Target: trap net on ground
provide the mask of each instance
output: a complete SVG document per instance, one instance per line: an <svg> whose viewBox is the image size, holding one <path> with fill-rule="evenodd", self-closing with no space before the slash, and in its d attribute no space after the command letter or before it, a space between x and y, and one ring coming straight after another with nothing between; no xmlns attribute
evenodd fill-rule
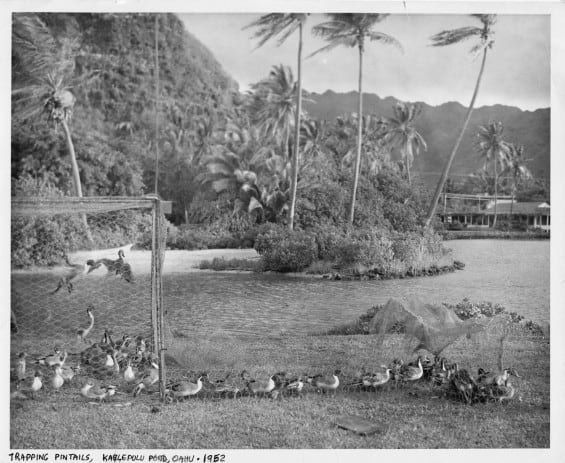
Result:
<svg viewBox="0 0 565 463"><path fill-rule="evenodd" d="M60 388L79 392L89 380L95 385L113 384L121 391L130 393L152 363L159 364L159 323L161 307L161 268L164 255L165 230L163 225L161 201L155 197L130 198L124 197L75 198L12 198L11 347L12 365L24 355L26 371L12 370L12 389L29 390L26 385L38 371L43 379L43 393L49 393L55 375L65 376L65 384ZM129 366L136 374L128 381L124 374ZM158 392L162 373L151 386ZM142 244L143 250L131 249L134 242Z"/></svg>

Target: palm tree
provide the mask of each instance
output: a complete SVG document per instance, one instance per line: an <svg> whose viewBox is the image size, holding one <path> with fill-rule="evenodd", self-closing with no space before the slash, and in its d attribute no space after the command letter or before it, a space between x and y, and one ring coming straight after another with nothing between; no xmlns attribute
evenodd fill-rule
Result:
<svg viewBox="0 0 565 463"><path fill-rule="evenodd" d="M289 177L288 160L275 153L271 145L267 143L257 127L229 121L224 134L224 143L213 146L211 154L203 158L206 171L197 177L197 181L205 185L209 185L218 194L228 192L236 195L234 206L234 212L243 210L249 213L256 211L262 211L268 207L277 215L288 209L288 184Z"/></svg>
<svg viewBox="0 0 565 463"><path fill-rule="evenodd" d="M76 99L69 89L73 86L69 84L74 72L74 60L77 44L69 40L58 41L52 36L44 22L36 15L14 14L12 36L16 73L21 72L18 76L20 84L11 91L14 102L14 117L23 123L40 114L47 114L48 119L54 122L56 128L61 125L65 134L65 138L70 157L73 181L77 198L82 196L82 189L76 155L69 125ZM88 240L92 243L92 239L85 214L81 214Z"/></svg>
<svg viewBox="0 0 565 463"><path fill-rule="evenodd" d="M411 125L413 121L422 111L421 105L398 102L394 107L395 117L384 119L383 123L386 132L384 136L385 143L392 147L398 148L401 154L407 174L408 182L411 185L410 168L414 158L414 155L418 155L421 148L427 151L427 145L421 134Z"/></svg>
<svg viewBox="0 0 565 463"><path fill-rule="evenodd" d="M268 77L250 86L251 90L249 97L248 106L251 122L258 125L264 136L271 138L280 147L285 158L290 159L289 143L295 116L295 98L296 86L291 68L282 64L273 67Z"/></svg>
<svg viewBox="0 0 565 463"><path fill-rule="evenodd" d="M291 191L291 201L289 215L289 229L293 231L296 198L299 156L299 150L302 103L301 78L302 55L303 39L303 27L306 21L308 14L288 13L290 14L276 13L270 13L262 16L258 19L244 28L258 28L253 37L259 39L258 47L260 47L268 41L276 36L281 35L278 41L277 45L284 43L288 37L298 30L297 74L296 91L296 106L294 128L294 150L292 156Z"/></svg>
<svg viewBox="0 0 565 463"><path fill-rule="evenodd" d="M457 43L478 37L480 42L471 48L471 54L477 54L482 51L482 60L474 91L462 126L453 148L439 180L428 210L424 226L429 227L434 216L438 200L449 173L450 168L470 119L478 92L485 66L488 49L492 48L494 41L493 37L494 33L492 28L496 21L496 15L475 14L470 16L478 19L482 25L481 27L469 26L456 29L443 31L431 37L432 42L432 46L445 46Z"/></svg>
<svg viewBox="0 0 565 463"><path fill-rule="evenodd" d="M477 144L477 150L481 156L485 157L485 167L491 160L493 168L494 190L494 210L493 229L496 225L497 217L497 190L499 174L497 171L497 166L501 167L500 172L502 172L508 163L512 152L512 146L502 138L503 130L503 126L501 122L492 122L487 125L480 126L477 135L478 139Z"/></svg>
<svg viewBox="0 0 565 463"><path fill-rule="evenodd" d="M512 144L510 155L508 162L508 170L510 171L512 182L512 200L510 213L512 216L512 207L517 188L516 184L518 179L528 179L532 177L531 171L525 166L524 149L523 145L518 145Z"/></svg>
<svg viewBox="0 0 565 463"><path fill-rule="evenodd" d="M353 184L349 215L349 223L353 224L356 195L359 177L362 144L363 100L362 96L363 66L363 56L366 41L375 41L385 44L391 44L402 48L399 42L393 37L373 29L375 25L385 19L389 14L369 14L333 13L328 15L330 20L314 27L312 32L327 40L329 44L314 52L311 56L322 51L328 51L338 46L357 47L359 56L358 90L359 96L358 111L357 151L355 163Z"/></svg>
<svg viewBox="0 0 565 463"><path fill-rule="evenodd" d="M362 155L359 169L360 173L366 172L369 175L375 175L379 173L383 167L390 165L390 151L384 140L384 127L382 118L371 115L364 115L362 118L362 140L361 149ZM341 118L340 125L340 131L345 137L349 133L354 132L359 125L356 113L350 116ZM341 165L342 169L347 169L354 165L356 160L356 151L355 147L351 147L341 158Z"/></svg>

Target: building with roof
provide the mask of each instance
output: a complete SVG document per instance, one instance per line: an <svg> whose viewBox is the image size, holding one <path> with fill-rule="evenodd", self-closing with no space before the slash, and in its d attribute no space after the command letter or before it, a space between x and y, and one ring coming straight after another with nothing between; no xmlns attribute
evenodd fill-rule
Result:
<svg viewBox="0 0 565 463"><path fill-rule="evenodd" d="M439 214L441 221L454 227L477 228L487 228L493 226L495 213L494 198L486 195L452 195L444 197L443 211L440 210ZM503 197L497 201L496 208L497 224L504 223L512 228L521 229L534 228L549 231L551 223L550 205L546 202L517 202L510 197ZM478 200L478 204L469 204L469 199Z"/></svg>

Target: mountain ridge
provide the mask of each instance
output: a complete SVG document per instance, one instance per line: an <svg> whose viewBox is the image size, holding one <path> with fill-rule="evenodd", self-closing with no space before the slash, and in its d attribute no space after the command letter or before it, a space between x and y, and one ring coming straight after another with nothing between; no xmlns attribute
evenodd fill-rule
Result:
<svg viewBox="0 0 565 463"><path fill-rule="evenodd" d="M453 175L467 175L481 168L485 162L474 149L474 139L477 126L486 124L490 121L501 121L504 126L504 139L509 142L519 144L524 146L527 165L535 177L550 179L550 108L539 108L532 111L501 104L494 104L474 108L470 121L451 169ZM442 170L453 147L466 114L467 108L457 101L451 101L434 106L424 102L418 102L422 107L422 114L412 123L427 141L428 149L415 158L413 168L415 173L429 171L439 174ZM333 120L340 115L357 112L357 91L341 93L328 89L324 93L304 92L310 101L305 101L304 106L306 112L315 119ZM364 93L364 112L386 117L392 117L394 104L400 100L391 96L382 98L373 93ZM423 180L428 184L434 182L436 178Z"/></svg>

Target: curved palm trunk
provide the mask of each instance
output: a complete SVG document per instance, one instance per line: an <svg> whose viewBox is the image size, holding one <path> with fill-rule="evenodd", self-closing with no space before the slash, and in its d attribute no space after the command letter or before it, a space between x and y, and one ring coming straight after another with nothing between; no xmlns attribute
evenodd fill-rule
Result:
<svg viewBox="0 0 565 463"><path fill-rule="evenodd" d="M353 225L356 195L358 185L360 168L362 141L362 123L363 125L362 112L363 108L362 103L362 65L363 51L361 45L359 48L359 79L358 90L359 94L358 111L358 123L357 146L357 152L356 156L354 178L351 201L350 205L349 224Z"/></svg>
<svg viewBox="0 0 565 463"><path fill-rule="evenodd" d="M474 91L464 122L454 146L438 183L428 210L425 222L425 227L428 228L435 214L437 203L445 182L448 176L451 165L456 154L470 119L478 92L480 85L485 65L487 53L487 49L485 48L483 53L483 57L479 73Z"/></svg>
<svg viewBox="0 0 565 463"><path fill-rule="evenodd" d="M493 228L497 227L496 226L497 218L497 186L498 182L496 165L497 163L496 154L493 158L493 162L494 182L494 209Z"/></svg>
<svg viewBox="0 0 565 463"><path fill-rule="evenodd" d="M299 37L297 65L297 99L295 119L295 131L294 148L292 161L291 194L291 202L289 216L289 229L293 231L296 200L299 153L300 130L301 108L302 104L301 85L301 71L302 49L302 32L303 34L302 22L299 25Z"/></svg>
<svg viewBox="0 0 565 463"><path fill-rule="evenodd" d="M83 197L78 165L76 158L76 155L69 128L65 119L61 121L63 127L68 148L71 160L73 182L75 186L75 192L77 197ZM81 216L85 229L87 236L88 241L92 244L93 240L87 221L86 214L82 213Z"/></svg>

